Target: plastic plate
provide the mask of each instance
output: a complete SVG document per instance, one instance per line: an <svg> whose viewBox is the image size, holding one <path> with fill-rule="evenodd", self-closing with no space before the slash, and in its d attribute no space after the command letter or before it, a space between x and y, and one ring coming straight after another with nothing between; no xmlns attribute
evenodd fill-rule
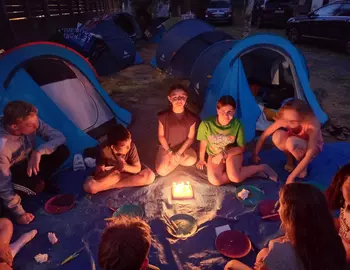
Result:
<svg viewBox="0 0 350 270"><path fill-rule="evenodd" d="M240 258L241 258L247 255L250 251L252 247L252 245L250 239L243 233L238 231L232 230L228 230L230 231L225 231L219 234L216 238L215 245L218 251L225 256L233 259Z"/></svg>
<svg viewBox="0 0 350 270"><path fill-rule="evenodd" d="M167 226L167 230L169 234L177 238L187 238L192 236L197 232L198 226L196 221L195 218L189 215L185 214L177 214L171 217L170 216L170 220L175 223L178 228L174 230L173 230Z"/></svg>
<svg viewBox="0 0 350 270"><path fill-rule="evenodd" d="M274 213L271 212L274 210L275 205L277 201L278 200L263 200L258 204L258 208L259 212L262 217L274 214ZM275 221L279 221L280 219L280 215L276 216L266 219L267 220Z"/></svg>
<svg viewBox="0 0 350 270"><path fill-rule="evenodd" d="M254 186L250 185L244 185L240 186L236 189L235 194L236 198L244 204L242 205L249 206L254 206L260 201L261 201L264 196L264 194L262 190ZM249 197L244 200L241 199L238 195L239 192L244 189L245 189L249 191Z"/></svg>
<svg viewBox="0 0 350 270"><path fill-rule="evenodd" d="M126 204L121 206L113 213L113 217L116 217L121 215L125 215L137 217L143 218L144 214L144 212L142 208L140 206L132 204Z"/></svg>
<svg viewBox="0 0 350 270"><path fill-rule="evenodd" d="M70 194L60 194L53 197L47 201L44 208L47 213L52 214L60 214L66 212L75 206L76 197Z"/></svg>

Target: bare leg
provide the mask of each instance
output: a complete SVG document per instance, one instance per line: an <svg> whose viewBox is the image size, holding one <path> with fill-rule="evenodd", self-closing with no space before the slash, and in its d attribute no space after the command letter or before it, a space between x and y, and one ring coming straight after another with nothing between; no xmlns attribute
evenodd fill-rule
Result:
<svg viewBox="0 0 350 270"><path fill-rule="evenodd" d="M228 177L226 172L226 168L224 163L222 162L219 164L215 164L212 162L212 158L213 157L209 156L207 164L207 168L208 180L212 185L218 186L227 184L231 182Z"/></svg>
<svg viewBox="0 0 350 270"><path fill-rule="evenodd" d="M143 169L140 173L133 175L124 173L120 174L119 172L112 174L107 177L102 181L97 180L92 177L88 178L84 184L84 190L89 193L94 194L103 191L117 188L132 187L148 185L154 182L155 176L153 172L149 169Z"/></svg>
<svg viewBox="0 0 350 270"><path fill-rule="evenodd" d="M172 172L178 165L175 165L170 162L171 156L171 155L166 152L162 147L159 147L156 158L156 172L161 176L165 176Z"/></svg>
<svg viewBox="0 0 350 270"><path fill-rule="evenodd" d="M38 231L36 230L32 230L28 232L23 234L19 237L17 241L16 241L10 245L11 252L13 257L15 257L18 252L29 242L37 235Z"/></svg>
<svg viewBox="0 0 350 270"><path fill-rule="evenodd" d="M242 167L243 160L243 156L242 154L240 155L229 155L227 159L226 160L226 170L229 180L234 183L239 183L250 177L262 172L265 172L271 180L276 181L277 181L278 177L277 173L270 167L269 166L265 164L257 165L246 166Z"/></svg>
<svg viewBox="0 0 350 270"><path fill-rule="evenodd" d="M254 270L248 266L237 260L232 260L226 264L224 270Z"/></svg>
<svg viewBox="0 0 350 270"><path fill-rule="evenodd" d="M180 165L185 166L191 166L195 164L197 160L197 156L195 152L192 148L187 149L184 153L183 157L181 157L179 164L175 165L170 161L171 155L170 155L161 147L159 147L156 158L156 172L161 176L165 176L172 172L174 170Z"/></svg>
<svg viewBox="0 0 350 270"><path fill-rule="evenodd" d="M308 143L307 141L297 137L293 136L291 137L289 137L286 141L285 146L288 152L290 152L297 161L300 162L304 157L305 156L308 145ZM307 175L307 167L297 176L300 178L305 178Z"/></svg>
<svg viewBox="0 0 350 270"><path fill-rule="evenodd" d="M287 162L284 168L289 172L293 171L295 167L293 155L287 150L286 145L286 141L288 140L289 136L287 132L283 130L278 130L273 134L272 139L272 140L276 147L283 152L284 152L287 158Z"/></svg>
<svg viewBox="0 0 350 270"><path fill-rule="evenodd" d="M180 164L181 165L187 167L193 166L196 163L197 159L197 155L195 151L191 148L188 148L184 153L183 157L181 157Z"/></svg>
<svg viewBox="0 0 350 270"><path fill-rule="evenodd" d="M11 240L13 233L13 225L11 221L9 219L5 218L0 218L0 241L4 243L9 244Z"/></svg>

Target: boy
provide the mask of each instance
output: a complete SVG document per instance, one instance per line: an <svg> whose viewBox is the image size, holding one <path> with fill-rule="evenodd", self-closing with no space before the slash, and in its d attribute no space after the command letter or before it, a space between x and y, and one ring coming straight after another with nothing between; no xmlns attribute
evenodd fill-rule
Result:
<svg viewBox="0 0 350 270"><path fill-rule="evenodd" d="M141 170L141 164L135 144L132 141L130 132L123 126L119 124L112 128L107 135L107 142L99 147L99 150L96 162L96 169L94 177L89 177L84 184L84 190L89 193L95 194L101 191L117 188L132 187L148 185L154 181L155 177L154 173L149 168Z"/></svg>
<svg viewBox="0 0 350 270"><path fill-rule="evenodd" d="M46 191L54 186L48 181L53 173L62 165L69 155L69 150L64 144L66 140L62 133L52 128L48 125L38 118L38 109L33 105L23 101L12 101L6 105L3 111L3 117L0 121L0 197L3 201L5 205L15 217L17 222L21 224L29 224L35 217L30 213L26 213L21 204L21 198L15 193L14 189L29 195L35 195L43 191L46 184ZM40 137L47 142L36 147L36 136Z"/></svg>
<svg viewBox="0 0 350 270"><path fill-rule="evenodd" d="M114 219L107 227L102 236L98 254L98 263L102 270L149 270L155 270L159 269L149 264L148 256L150 249L152 237L151 236L151 229L149 225L139 218L126 216L121 216Z"/></svg>

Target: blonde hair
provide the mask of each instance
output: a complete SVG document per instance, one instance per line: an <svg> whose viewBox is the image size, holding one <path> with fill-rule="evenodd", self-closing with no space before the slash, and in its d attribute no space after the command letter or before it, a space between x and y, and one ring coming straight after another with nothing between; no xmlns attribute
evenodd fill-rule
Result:
<svg viewBox="0 0 350 270"><path fill-rule="evenodd" d="M292 99L287 102L281 107L276 115L275 120L281 119L284 112L284 111L288 110L292 110L296 111L301 117L303 122L304 121L307 120L311 118L315 117L315 116L311 108L305 101L298 99Z"/></svg>

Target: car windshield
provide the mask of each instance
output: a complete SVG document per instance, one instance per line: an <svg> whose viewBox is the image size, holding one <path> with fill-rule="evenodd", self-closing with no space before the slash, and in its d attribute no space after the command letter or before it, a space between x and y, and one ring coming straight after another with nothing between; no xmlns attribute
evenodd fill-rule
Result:
<svg viewBox="0 0 350 270"><path fill-rule="evenodd" d="M211 3L210 1L208 8L229 8L229 2L227 1L212 1Z"/></svg>

